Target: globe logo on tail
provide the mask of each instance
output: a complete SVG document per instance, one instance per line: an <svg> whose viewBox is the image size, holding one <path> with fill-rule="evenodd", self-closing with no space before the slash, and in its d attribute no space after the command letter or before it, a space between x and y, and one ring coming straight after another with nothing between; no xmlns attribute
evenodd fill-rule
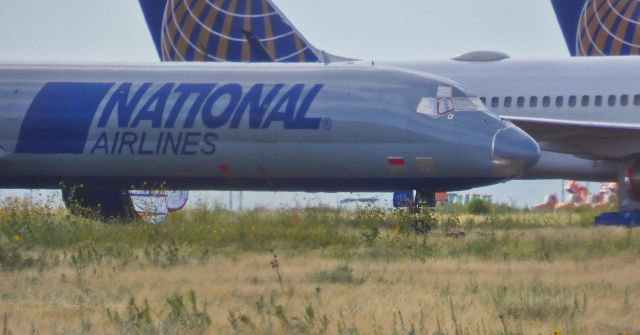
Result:
<svg viewBox="0 0 640 335"><path fill-rule="evenodd" d="M576 55L581 56L636 55L640 54L640 0L587 0L581 13L576 36Z"/></svg>
<svg viewBox="0 0 640 335"><path fill-rule="evenodd" d="M169 0L164 11L161 39L161 53L163 61L248 62L318 62L319 58L313 49L272 4L265 0Z"/></svg>

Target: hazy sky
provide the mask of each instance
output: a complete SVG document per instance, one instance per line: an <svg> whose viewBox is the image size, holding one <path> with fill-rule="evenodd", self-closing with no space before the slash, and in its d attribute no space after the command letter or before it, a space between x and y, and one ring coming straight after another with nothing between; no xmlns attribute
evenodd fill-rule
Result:
<svg viewBox="0 0 640 335"><path fill-rule="evenodd" d="M275 0L276 4L312 44L333 54L362 59L389 60L425 60L449 58L468 50L497 50L506 52L515 58L569 57L549 0L403 0L385 1L359 0ZM31 61L131 61L154 62L159 60L146 27L142 13L136 0L21 0L2 2L0 13L0 60ZM528 182L516 181L472 191L494 194L498 200L528 205L541 202L545 194L560 192L560 181ZM302 204L311 204L322 201L331 205L349 194L283 194L244 192L245 206L262 205L280 206L295 201ZM224 203L228 202L228 192L213 192L205 194L199 193L199 197ZM381 193L380 198L388 201L392 196ZM15 194L5 191L1 195Z"/></svg>

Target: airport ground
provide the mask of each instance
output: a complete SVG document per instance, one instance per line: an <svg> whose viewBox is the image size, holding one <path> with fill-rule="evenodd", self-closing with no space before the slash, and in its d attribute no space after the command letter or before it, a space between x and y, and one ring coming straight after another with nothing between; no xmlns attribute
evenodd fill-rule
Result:
<svg viewBox="0 0 640 335"><path fill-rule="evenodd" d="M15 202L7 204L0 214L0 315L3 334L426 334L565 334L640 334L640 234L636 229L591 227L592 210L557 213L535 213L498 206L483 214L468 214L466 209L442 207L433 213L423 213L418 222L432 225L429 235L416 232L415 220L406 212L368 208L350 211L324 208L304 208L234 212L203 206L172 215L164 225L140 223L122 225L77 217L64 210Z"/></svg>

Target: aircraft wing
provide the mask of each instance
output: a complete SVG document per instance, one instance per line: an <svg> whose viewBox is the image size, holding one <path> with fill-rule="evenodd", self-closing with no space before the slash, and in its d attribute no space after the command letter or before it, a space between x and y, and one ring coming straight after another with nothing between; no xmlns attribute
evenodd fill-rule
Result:
<svg viewBox="0 0 640 335"><path fill-rule="evenodd" d="M620 159L640 153L640 124L632 123L598 122L513 116L502 116L502 118L511 122L526 132L540 143L542 149L591 157L598 159L603 158Z"/></svg>
<svg viewBox="0 0 640 335"><path fill-rule="evenodd" d="M613 123L581 121L527 117L503 116L503 119L508 120L527 132L538 141L544 141L555 140L579 136L583 137L587 136L591 137L612 138L625 138L629 136L640 136L640 124Z"/></svg>

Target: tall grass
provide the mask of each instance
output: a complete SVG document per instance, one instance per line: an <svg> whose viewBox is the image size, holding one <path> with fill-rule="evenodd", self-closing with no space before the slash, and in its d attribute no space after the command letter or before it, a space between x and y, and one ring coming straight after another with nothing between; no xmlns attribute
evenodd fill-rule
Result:
<svg viewBox="0 0 640 335"><path fill-rule="evenodd" d="M232 255L249 252L262 252L275 249L297 254L313 252L340 259L359 257L378 259L413 259L470 258L492 260L524 260L547 261L559 259L582 259L597 258L625 253L637 256L640 252L640 235L633 230L596 228L582 229L595 212L537 213L525 211L474 215L461 213L446 207L433 211L428 210L415 215L406 210L383 210L375 208L365 208L349 211L326 208L299 208L275 210L260 209L238 212L203 206L170 215L165 224L155 225L140 221L124 225L79 217L62 208L36 206L18 201L6 205L0 216L0 269L55 266L61 262L81 267L91 263L112 262L124 265L141 260L155 266L170 266L184 263L188 259L205 259L216 253ZM453 230L465 230L464 234L449 234Z"/></svg>
<svg viewBox="0 0 640 335"><path fill-rule="evenodd" d="M16 201L5 204L0 214L0 316L7 312L8 330L37 333L108 334L358 334L539 334L561 329L563 334L591 334L625 332L637 324L638 281L637 260L640 255L640 235L635 229L591 227L592 211L542 213L494 207L487 214L469 214L464 208L442 207L413 214L406 210L306 208L272 210L260 209L236 212L203 205L170 216L165 224L155 225L140 221L125 224L75 216L65 209ZM58 323L60 330L48 326Z"/></svg>

